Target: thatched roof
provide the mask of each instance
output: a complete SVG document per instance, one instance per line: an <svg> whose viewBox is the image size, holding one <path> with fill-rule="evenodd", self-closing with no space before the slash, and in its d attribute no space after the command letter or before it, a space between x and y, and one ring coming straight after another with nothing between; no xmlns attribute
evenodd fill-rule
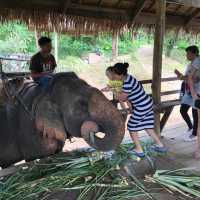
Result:
<svg viewBox="0 0 200 200"><path fill-rule="evenodd" d="M46 30L50 30L65 31L72 30L78 33L81 32L94 32L109 31L122 30L140 26L151 27L155 24L156 0L30 0L7 0L3 1L0 1L0 21L3 22L16 19L30 26L35 26L39 29ZM166 24L168 28L181 28L187 31L198 32L200 29L200 0L167 0Z"/></svg>

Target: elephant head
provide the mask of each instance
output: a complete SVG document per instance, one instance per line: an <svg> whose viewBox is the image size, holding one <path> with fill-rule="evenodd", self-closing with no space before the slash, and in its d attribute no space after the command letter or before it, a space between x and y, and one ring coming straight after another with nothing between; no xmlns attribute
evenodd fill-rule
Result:
<svg viewBox="0 0 200 200"><path fill-rule="evenodd" d="M82 80L73 73L62 73L56 75L50 88L51 88L38 103L36 111L36 120L37 128L45 135L63 141L69 136L84 138L89 145L99 150L107 151L116 148L122 141L125 131L125 126L124 121L121 115L108 99L98 90L90 86L84 81Z"/></svg>

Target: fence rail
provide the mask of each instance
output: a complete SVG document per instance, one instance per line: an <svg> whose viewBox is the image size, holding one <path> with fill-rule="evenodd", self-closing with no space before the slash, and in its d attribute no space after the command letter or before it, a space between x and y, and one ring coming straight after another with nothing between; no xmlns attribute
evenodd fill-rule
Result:
<svg viewBox="0 0 200 200"><path fill-rule="evenodd" d="M4 56L0 56L0 60L14 61L19 61L23 62L21 61L25 62L29 62L30 60L31 59L27 56L28 57L23 56L25 57L21 56L21 58L19 55L19 58L13 58Z"/></svg>
<svg viewBox="0 0 200 200"><path fill-rule="evenodd" d="M26 77L30 75L30 72L9 72L11 73L6 73L7 77L10 78L19 78ZM180 90L171 90L169 91L161 92L161 96L171 95L175 94L179 94L180 92ZM162 81L163 82L170 82L179 80L175 77L171 77L167 78L163 78ZM152 80L143 80L139 81L139 82L144 85L147 84L151 84L152 82Z"/></svg>
<svg viewBox="0 0 200 200"><path fill-rule="evenodd" d="M171 90L169 91L161 92L161 96L171 95L175 94L179 94L180 92L180 90ZM176 77L169 77L167 78L162 78L162 82L168 82L176 81L180 80ZM144 80L138 81L143 85L152 84L152 80L150 79L148 80Z"/></svg>
<svg viewBox="0 0 200 200"><path fill-rule="evenodd" d="M180 80L176 77L170 77L168 78L162 78L162 82L167 82L176 81ZM152 80L150 79L148 80L144 80L138 81L142 84L152 84Z"/></svg>

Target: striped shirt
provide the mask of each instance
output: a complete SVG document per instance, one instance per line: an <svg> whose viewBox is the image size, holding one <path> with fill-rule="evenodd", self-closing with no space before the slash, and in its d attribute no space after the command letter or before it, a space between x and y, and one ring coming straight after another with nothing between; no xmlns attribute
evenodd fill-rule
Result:
<svg viewBox="0 0 200 200"><path fill-rule="evenodd" d="M129 101L136 110L140 116L143 115L153 109L153 102L150 96L145 92L143 87L133 76L129 75L128 74L125 80L124 80L122 89L123 91L124 92L128 94L128 99Z"/></svg>

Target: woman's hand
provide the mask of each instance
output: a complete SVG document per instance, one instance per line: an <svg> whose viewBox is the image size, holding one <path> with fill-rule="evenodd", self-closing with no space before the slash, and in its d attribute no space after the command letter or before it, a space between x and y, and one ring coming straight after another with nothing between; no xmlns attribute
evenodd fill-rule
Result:
<svg viewBox="0 0 200 200"><path fill-rule="evenodd" d="M199 98L194 88L194 74L196 73L196 69L194 67L189 74L188 79L188 83L190 88L191 94L193 99L195 100L199 99Z"/></svg>
<svg viewBox="0 0 200 200"><path fill-rule="evenodd" d="M178 79L183 80L184 79L184 75L179 71L176 69L175 69L174 73L176 74Z"/></svg>
<svg viewBox="0 0 200 200"><path fill-rule="evenodd" d="M103 92L108 92L112 90L108 87L106 87L100 90Z"/></svg>
<svg viewBox="0 0 200 200"><path fill-rule="evenodd" d="M120 92L116 94L116 97L119 101L126 102L128 98L128 94L123 92Z"/></svg>
<svg viewBox="0 0 200 200"><path fill-rule="evenodd" d="M198 100L199 98L197 94L196 93L192 95L192 96L194 100Z"/></svg>

